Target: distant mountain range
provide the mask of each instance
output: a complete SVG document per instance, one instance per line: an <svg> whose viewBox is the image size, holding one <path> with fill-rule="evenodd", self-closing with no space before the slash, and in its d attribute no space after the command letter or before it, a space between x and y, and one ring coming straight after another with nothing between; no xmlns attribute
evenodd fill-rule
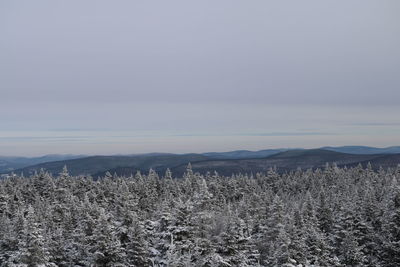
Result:
<svg viewBox="0 0 400 267"><path fill-rule="evenodd" d="M400 152L400 146L395 146L384 148L379 148L364 146L343 146L341 147L322 147L321 149L334 151L343 153L356 154L399 154Z"/></svg>
<svg viewBox="0 0 400 267"><path fill-rule="evenodd" d="M25 174L31 174L42 169L44 169L55 175L61 172L63 166L67 166L71 175L95 175L112 169L124 167L131 169L134 173L138 170L147 171L151 168L158 170L164 170L170 166L178 166L182 164L186 164L189 162L196 162L210 159L200 154L186 154L182 155L170 154L163 154L157 155L118 156L94 156L76 159L43 163L15 170L16 174L22 172Z"/></svg>
<svg viewBox="0 0 400 267"><path fill-rule="evenodd" d="M114 173L127 176L134 174L138 171L146 172L151 168L162 174L169 167L176 176L182 175L190 161L194 170L203 173L216 171L227 176L236 173L253 173L265 171L272 167L276 167L281 172L295 170L299 168L303 169L323 167L327 163L335 163L340 166L354 166L358 164L366 165L369 161L375 170L380 167L396 167L400 162L400 147L379 148L359 146L345 146L343 147L325 147L318 149L274 149L255 151L242 150L227 152L212 152L200 154L179 154L155 153L136 155L95 156L51 155L35 158L15 158L0 157L0 166L7 166L0 169L1 173L8 173L12 171L29 175L43 168L54 175L60 173L64 165L67 166L71 175L91 175L96 178L104 176L106 172ZM6 165L1 165L2 161Z"/></svg>
<svg viewBox="0 0 400 267"><path fill-rule="evenodd" d="M65 160L87 157L86 155L44 155L46 156L36 157L10 157L0 156L0 173L5 173L10 172L17 169L23 168L29 166L47 162Z"/></svg>
<svg viewBox="0 0 400 267"><path fill-rule="evenodd" d="M192 163L193 170L202 173L209 171L216 171L220 174L227 175L231 175L235 173L250 173L265 172L272 168L276 168L278 172L292 171L298 169L323 168L328 163L334 163L342 167L347 166L352 167L361 164L365 167L369 162L375 170L382 166L385 168L397 166L400 162L400 154L350 154L320 149L312 149L310 150L292 150L279 153L265 158L251 159L223 160L213 160L197 162ZM182 174L185 170L186 166L179 166L171 169L173 173Z"/></svg>
<svg viewBox="0 0 400 267"><path fill-rule="evenodd" d="M240 150L228 152L215 152L203 153L202 155L206 156L213 159L235 159L256 158L261 158L266 157L282 152L289 150L287 149L266 149L268 150L252 151L244 150Z"/></svg>

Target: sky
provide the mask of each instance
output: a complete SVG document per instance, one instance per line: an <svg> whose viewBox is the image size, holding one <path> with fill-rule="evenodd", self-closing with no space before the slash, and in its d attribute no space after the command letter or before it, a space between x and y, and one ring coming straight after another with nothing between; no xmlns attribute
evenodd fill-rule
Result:
<svg viewBox="0 0 400 267"><path fill-rule="evenodd" d="M298 147L308 148L332 145L365 145L382 147L400 145L400 44L400 2L396 0L316 0L292 1L284 0L264 1L209 0L195 1L70 0L66 1L42 0L1 0L0 5L0 155L31 156L49 154L126 154L156 152L178 153Z"/></svg>

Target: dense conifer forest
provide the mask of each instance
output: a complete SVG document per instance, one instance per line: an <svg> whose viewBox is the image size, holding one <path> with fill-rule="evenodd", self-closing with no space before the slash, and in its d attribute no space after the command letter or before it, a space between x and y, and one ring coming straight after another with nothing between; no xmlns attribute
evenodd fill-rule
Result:
<svg viewBox="0 0 400 267"><path fill-rule="evenodd" d="M0 181L0 266L210 266L400 266L400 167L386 170L373 171L370 167L339 168L333 165L323 169L299 171L279 174L272 169L266 173L247 175L238 174L231 177L224 177L214 173L201 174L193 172L189 165L184 177L176 178L168 171L162 176L151 170L146 175L138 173L131 177L119 177L108 174L103 178L95 181L89 177L71 177L66 169L56 178L43 171L30 177L13 176Z"/></svg>

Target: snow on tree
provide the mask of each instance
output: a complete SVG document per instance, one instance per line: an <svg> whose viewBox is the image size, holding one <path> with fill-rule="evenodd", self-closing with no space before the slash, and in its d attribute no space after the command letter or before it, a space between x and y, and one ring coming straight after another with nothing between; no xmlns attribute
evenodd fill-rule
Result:
<svg viewBox="0 0 400 267"><path fill-rule="evenodd" d="M318 170L299 170L287 173L280 173L274 168L265 173L249 174L236 174L226 177L214 172L203 174L194 172L190 163L183 177L173 177L168 169L163 178L153 169L146 175L139 172L133 177L119 177L106 173L105 177L95 181L89 177L72 177L65 166L56 179L43 170L29 177L14 176L0 180L0 266L166 266L204 266L208 267L241 266L400 266L400 191L399 186L400 168L374 170L370 167L339 168L333 164Z"/></svg>
<svg viewBox="0 0 400 267"><path fill-rule="evenodd" d="M25 226L23 231L24 235L21 239L19 245L21 253L19 260L23 263L27 264L28 267L44 266L49 263L48 260L49 259L48 250L45 243L45 239L43 235L43 230L37 220L33 207L29 206L26 213L26 221Z"/></svg>
<svg viewBox="0 0 400 267"><path fill-rule="evenodd" d="M96 227L94 230L94 234L91 241L91 252L93 253L94 259L95 264L102 266L124 266L125 261L126 257L125 249L121 245L120 240L118 239L116 227L112 222L111 218L107 215L105 210L101 208L99 217L96 223Z"/></svg>

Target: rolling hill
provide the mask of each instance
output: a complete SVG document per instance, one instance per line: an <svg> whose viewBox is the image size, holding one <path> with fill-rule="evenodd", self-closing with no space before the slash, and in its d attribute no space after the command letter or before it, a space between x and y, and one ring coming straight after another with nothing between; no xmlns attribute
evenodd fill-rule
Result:
<svg viewBox="0 0 400 267"><path fill-rule="evenodd" d="M206 156L213 159L236 159L257 158L262 158L266 157L282 152L289 150L290 149L266 149L268 150L253 151L245 150L241 150L226 152L214 152L204 153L202 154Z"/></svg>
<svg viewBox="0 0 400 267"><path fill-rule="evenodd" d="M269 150L253 151L244 150L225 152L213 152L201 154L182 154L160 153L153 153L134 155L93 156L69 160L61 160L45 162L39 162L38 164L24 165L13 171L17 173L24 173L26 176L42 169L44 169L56 176L62 169L65 164L72 175L87 175L102 176L107 172L129 175L136 172L138 170L147 172L151 167L157 171L162 172L169 168L173 168L183 164L187 164L191 162L203 161L215 159L224 159L228 160L232 159L253 158L261 158L287 150L285 149L267 149Z"/></svg>
<svg viewBox="0 0 400 267"><path fill-rule="evenodd" d="M195 162L191 161L193 170L197 172L203 173L216 171L221 174L226 175L230 175L234 173L249 173L264 172L272 167L276 167L279 172L291 171L299 168L303 169L314 168L320 168L324 167L326 163L335 163L339 166L347 166L352 167L361 164L365 167L369 161L376 170L381 166L385 168L397 166L400 162L400 154L393 154L385 155L379 154L367 155L349 154L336 152L327 150L314 149L312 150L296 150L286 151L263 158L235 159L213 159L203 160ZM172 170L174 176L180 176L186 171L187 163L184 163L178 166L157 166L159 167L154 169L162 175L168 167ZM147 169L140 168L120 167L108 170L111 174L115 173L122 176L129 176L134 174L137 170L147 172ZM104 177L105 171L92 175L95 177Z"/></svg>
<svg viewBox="0 0 400 267"><path fill-rule="evenodd" d="M36 157L10 157L0 156L0 174L3 173L7 173L15 170L18 169L42 163L56 161L74 159L86 157L87 156L81 155L44 155L46 156Z"/></svg>
<svg viewBox="0 0 400 267"><path fill-rule="evenodd" d="M250 151L214 152L202 154L178 154L154 153L141 155L119 156L93 156L81 158L40 163L35 165L25 167L15 170L16 173L24 173L24 175L29 175L43 168L54 175L60 173L64 165L67 166L71 175L91 175L96 178L104 176L106 172L115 173L122 176L129 176L136 173L137 171L146 172L151 168L161 174L163 174L167 168L170 168L175 176L181 176L184 172L188 163L192 163L193 170L203 173L216 171L225 175L230 175L233 173L249 173L264 172L273 166L280 172L295 170L299 168L303 169L323 167L327 163L335 163L339 166L347 166L351 167L361 163L365 166L369 161L375 170L381 166L385 168L397 166L400 162L400 154L371 154L365 152L372 151L368 148L364 147L358 150L366 154L352 154L333 151L330 149L294 149L290 150L278 149L274 150Z"/></svg>
<svg viewBox="0 0 400 267"><path fill-rule="evenodd" d="M383 157L388 157L386 161L390 161L390 158L398 155L382 155L378 154L370 155L362 155L341 153L337 152L319 149L314 149L310 150L293 150L280 153L261 159L220 160L216 160L197 162L192 163L193 170L203 173L214 170L223 175L230 175L234 173L249 173L264 172L275 166L279 173L280 172L295 170L299 168L303 169L324 167L326 163L335 163L340 166L351 165L362 163L372 162ZM186 166L180 166L172 169L174 173L180 174L185 171Z"/></svg>
<svg viewBox="0 0 400 267"><path fill-rule="evenodd" d="M170 154L147 154L149 155L127 156L93 156L84 158L51 162L43 163L19 169L14 172L19 173L21 172L28 175L40 170L40 169L44 169L54 175L56 175L61 172L63 166L67 166L71 175L91 175L102 172L105 172L111 169L122 167L129 168L136 170L138 169L147 171L151 168L158 170L162 167L167 166L177 166L191 162L206 160L209 158L199 154L186 154L182 155Z"/></svg>
<svg viewBox="0 0 400 267"><path fill-rule="evenodd" d="M400 154L400 146L395 146L383 148L370 147L366 146L343 146L339 147L322 147L321 149L327 150L344 153L355 154Z"/></svg>

